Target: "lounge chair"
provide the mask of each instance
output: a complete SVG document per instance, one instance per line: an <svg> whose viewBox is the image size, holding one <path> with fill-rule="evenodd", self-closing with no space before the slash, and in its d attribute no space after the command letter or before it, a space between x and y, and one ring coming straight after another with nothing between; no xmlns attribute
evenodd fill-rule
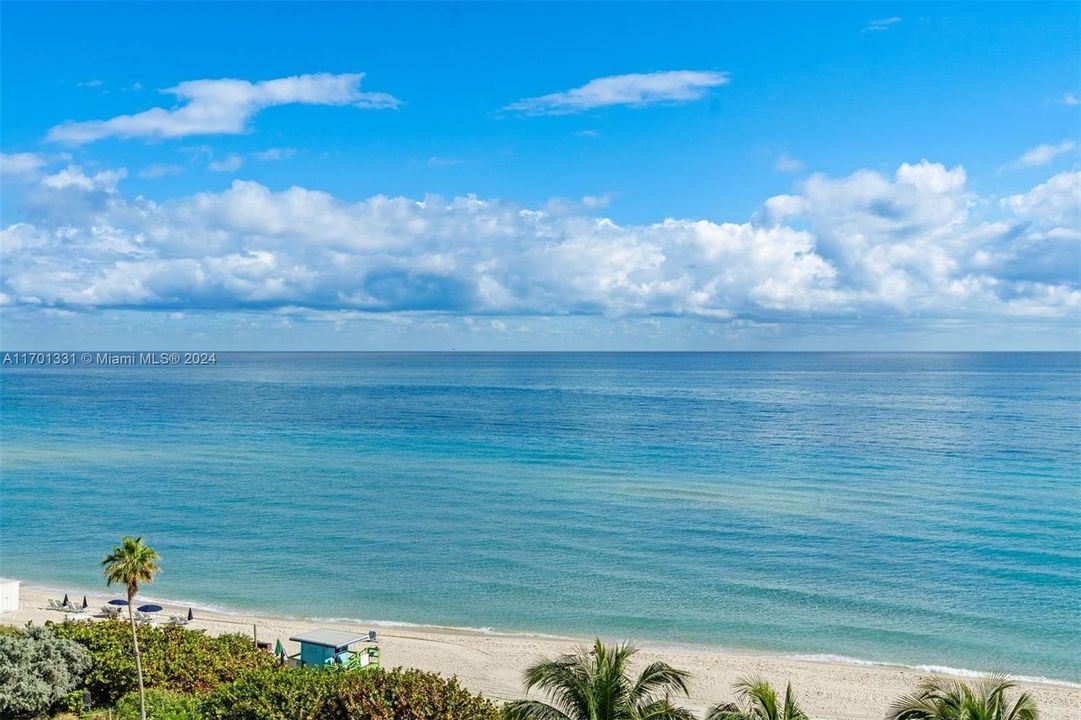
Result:
<svg viewBox="0 0 1081 720"><path fill-rule="evenodd" d="M75 603L71 603L63 608L66 612L74 613L78 613L80 614L85 612L87 608L83 608L80 604Z"/></svg>
<svg viewBox="0 0 1081 720"><path fill-rule="evenodd" d="M186 617L182 616L174 615L170 615L169 618L168 624L175 625L186 625L189 621Z"/></svg>
<svg viewBox="0 0 1081 720"><path fill-rule="evenodd" d="M65 607L62 601L52 600L54 599L48 599L48 603L49 609L56 610L63 610Z"/></svg>

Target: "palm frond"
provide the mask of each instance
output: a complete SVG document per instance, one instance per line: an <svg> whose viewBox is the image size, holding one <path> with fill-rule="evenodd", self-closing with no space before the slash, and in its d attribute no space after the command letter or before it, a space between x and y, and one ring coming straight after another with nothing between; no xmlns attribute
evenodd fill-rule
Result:
<svg viewBox="0 0 1081 720"><path fill-rule="evenodd" d="M687 709L673 705L668 698L656 700L636 708L636 720L696 720L694 715Z"/></svg>
<svg viewBox="0 0 1081 720"><path fill-rule="evenodd" d="M739 706L734 703L723 703L714 706L705 717L705 720L750 720L750 718Z"/></svg>
<svg viewBox="0 0 1081 720"><path fill-rule="evenodd" d="M760 720L781 720L778 715L777 694L771 684L759 676L752 676L740 680L735 685L737 698L745 703L745 710L752 717L760 718Z"/></svg>
<svg viewBox="0 0 1081 720"><path fill-rule="evenodd" d="M503 709L503 717L507 720L572 720L569 716L557 708L536 700L521 700L507 703Z"/></svg>
<svg viewBox="0 0 1081 720"><path fill-rule="evenodd" d="M677 691L685 695L689 694L686 682L690 676L688 672L674 668L666 663L657 661L651 664L643 670L630 693L632 700L637 702L650 698L654 693L669 694Z"/></svg>

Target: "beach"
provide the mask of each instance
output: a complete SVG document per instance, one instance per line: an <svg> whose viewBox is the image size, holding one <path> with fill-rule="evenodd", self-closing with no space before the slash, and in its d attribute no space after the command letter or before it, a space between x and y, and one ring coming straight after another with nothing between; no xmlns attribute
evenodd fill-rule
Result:
<svg viewBox="0 0 1081 720"><path fill-rule="evenodd" d="M319 627L365 632L376 629L384 667L413 667L455 677L467 688L498 702L524 697L522 674L525 668L540 659L567 652L590 639L495 633L439 627L364 624L211 611L195 608L195 618L188 627L214 634L239 633L251 636L254 631L260 641L281 641L290 655L298 650L297 644L287 641L290 636ZM790 681L806 711L817 720L881 720L893 700L912 689L930 670L822 659L812 659L653 643L642 647L636 661L640 666L660 659L692 673L689 698L682 704L700 714L716 702L731 699L731 685L739 678L756 673L781 686ZM20 611L0 615L0 623L14 625L85 618L117 595L86 593L89 605L88 615L72 615L48 609L48 599L61 599L64 593L32 587L22 588ZM1072 720L1081 716L1081 686L1063 683L1024 681L1019 684L1036 698L1042 720ZM165 607L158 615L165 622L170 614L186 615L189 606L162 600L149 591L146 597ZM70 589L71 600L82 599L82 589ZM972 681L972 675L958 677Z"/></svg>

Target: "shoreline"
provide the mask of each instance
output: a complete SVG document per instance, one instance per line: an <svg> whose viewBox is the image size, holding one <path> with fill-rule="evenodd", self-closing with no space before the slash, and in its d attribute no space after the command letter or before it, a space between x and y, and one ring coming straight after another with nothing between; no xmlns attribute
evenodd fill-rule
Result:
<svg viewBox="0 0 1081 720"><path fill-rule="evenodd" d="M189 608L221 618L235 617L254 618L281 623L292 622L314 624L320 623L407 631L411 630L438 633L485 637L547 640L580 643L591 642L591 638L555 633L462 626L331 616L299 616L279 613L261 608L245 610L187 600L139 593L142 600L176 608ZM986 677L993 672L926 663L913 664L857 658L829 652L794 652L757 648L744 648L693 642L670 642L638 638L631 641L636 647L660 653L668 651L683 653L717 654L734 657L767 658L802 662L874 667L966 678ZM74 590L32 582L21 586L23 590L43 595L73 593L101 598L112 598L113 594L78 587ZM1058 678L1008 673L1016 682L1061 687L1081 690L1081 682ZM608 642L614 638L601 635Z"/></svg>
<svg viewBox="0 0 1081 720"><path fill-rule="evenodd" d="M297 649L288 637L320 626L364 632L375 628L380 639L386 667L413 667L455 677L467 688L500 702L525 696L521 676L525 668L539 659L565 653L590 639L568 636L340 618L297 618L259 611L234 610L157 597L152 590L138 599L163 605L162 620L193 608L196 618L188 627L217 635L229 632L251 635L254 627L259 640L282 641L289 653ZM913 689L920 678L933 674L968 680L988 673L948 667L897 665L824 654L811 655L646 641L637 643L640 663L663 659L692 673L691 695L684 704L697 713L731 697L731 684L744 675L761 674L776 683L790 682L813 717L843 720L880 720L892 700ZM60 599L64 593L87 597L92 616L105 601L119 594L69 587L65 590L41 582L22 585L21 610L0 616L0 624L19 625L88 617L47 609L47 599ZM1013 676L1017 682L1037 698L1043 720L1064 720L1081 717L1081 684L1052 678Z"/></svg>

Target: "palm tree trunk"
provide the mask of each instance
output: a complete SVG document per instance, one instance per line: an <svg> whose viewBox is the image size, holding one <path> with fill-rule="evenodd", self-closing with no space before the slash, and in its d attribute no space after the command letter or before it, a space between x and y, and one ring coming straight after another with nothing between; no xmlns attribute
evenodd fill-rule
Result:
<svg viewBox="0 0 1081 720"><path fill-rule="evenodd" d="M146 720L145 698L141 660L141 655L138 642L136 626L133 613L133 607L134 593L128 592L128 601L129 619L133 636L134 652L136 662L137 670L141 720Z"/></svg>

